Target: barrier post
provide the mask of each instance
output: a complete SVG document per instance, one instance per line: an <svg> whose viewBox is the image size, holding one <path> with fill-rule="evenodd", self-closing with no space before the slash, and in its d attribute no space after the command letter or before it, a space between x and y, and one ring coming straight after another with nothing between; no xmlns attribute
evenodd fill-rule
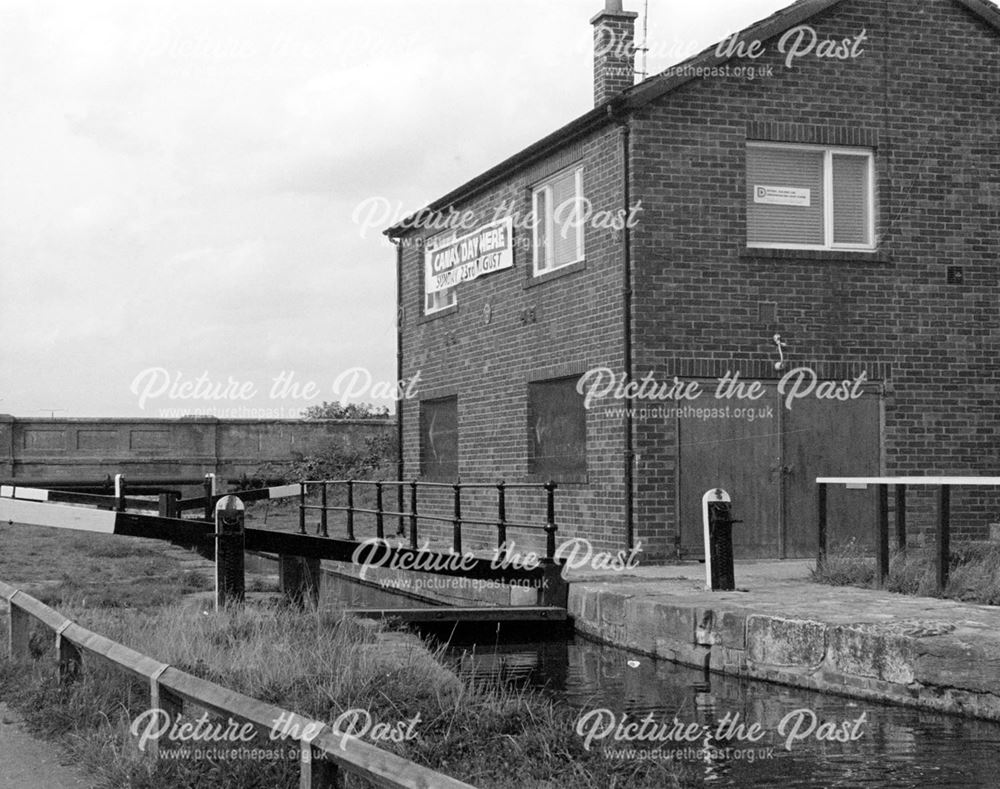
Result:
<svg viewBox="0 0 1000 789"><path fill-rule="evenodd" d="M126 510L125 476L122 474L116 474L114 480L115 511L122 512Z"/></svg>
<svg viewBox="0 0 1000 789"><path fill-rule="evenodd" d="M180 516L178 509L179 494L176 492L168 492L159 494L159 502L158 513L160 517L171 518L179 518Z"/></svg>
<svg viewBox="0 0 1000 789"><path fill-rule="evenodd" d="M243 502L237 496L229 495L220 499L215 509L216 610L224 608L227 604L244 602L245 597L245 580L244 569L245 533L244 529L245 509Z"/></svg>
<svg viewBox="0 0 1000 789"><path fill-rule="evenodd" d="M897 484L895 487L895 502L896 512L895 516L897 549L901 550L905 550L907 545L906 528L906 484Z"/></svg>
<svg viewBox="0 0 1000 789"><path fill-rule="evenodd" d="M336 763L319 750L312 747L312 738L302 737L299 742L300 760L300 789L341 789L345 786L344 775Z"/></svg>
<svg viewBox="0 0 1000 789"><path fill-rule="evenodd" d="M321 568L319 559L299 556L286 555L282 554L279 558L279 584L286 601L299 607L314 607L318 606L321 584Z"/></svg>
<svg viewBox="0 0 1000 789"><path fill-rule="evenodd" d="M27 613L17 606L14 600L21 593L19 590L14 592L7 598L8 606L8 656L12 662L24 662L30 660L29 635L29 617Z"/></svg>
<svg viewBox="0 0 1000 789"><path fill-rule="evenodd" d="M353 480L347 480L347 510L346 514L347 536L348 540L355 541L354 526L354 487Z"/></svg>
<svg viewBox="0 0 1000 789"><path fill-rule="evenodd" d="M204 500L204 520L208 521L212 521L214 516L214 506L213 497L215 493L215 475L210 473L205 475L203 484Z"/></svg>
<svg viewBox="0 0 1000 789"><path fill-rule="evenodd" d="M938 532L937 537L936 582L938 595L943 594L947 586L949 578L950 546L950 486L942 485L939 492Z"/></svg>
<svg viewBox="0 0 1000 789"><path fill-rule="evenodd" d="M305 482L300 482L299 499L299 532L302 536L306 534L306 486Z"/></svg>
<svg viewBox="0 0 1000 789"><path fill-rule="evenodd" d="M884 588L889 572L889 522L888 499L888 488L886 484L877 484L878 519L877 523L878 529L876 541L876 580L878 589Z"/></svg>
<svg viewBox="0 0 1000 789"><path fill-rule="evenodd" d="M60 683L67 684L78 678L82 662L82 656L78 647L64 637L64 630L74 623L67 620L56 632L56 650L58 665L58 674Z"/></svg>
<svg viewBox="0 0 1000 789"><path fill-rule="evenodd" d="M328 519L327 506L328 502L327 495L327 484L325 481L321 483L321 507L320 528L323 536L328 538Z"/></svg>
<svg viewBox="0 0 1000 789"><path fill-rule="evenodd" d="M818 532L818 544L817 569L821 569L825 563L827 555L827 483L818 483L817 488L817 510Z"/></svg>
<svg viewBox="0 0 1000 789"><path fill-rule="evenodd" d="M383 503L383 484L380 480L375 483L376 493L376 536L380 539L384 539L384 526Z"/></svg>

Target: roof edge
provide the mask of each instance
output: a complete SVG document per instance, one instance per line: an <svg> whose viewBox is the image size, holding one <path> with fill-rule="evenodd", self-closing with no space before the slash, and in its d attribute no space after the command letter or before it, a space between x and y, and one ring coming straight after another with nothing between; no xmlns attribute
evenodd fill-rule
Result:
<svg viewBox="0 0 1000 789"><path fill-rule="evenodd" d="M466 199L484 190L509 175L511 170L524 167L555 149L589 132L621 119L622 96L616 96L504 160L385 230L382 234L388 237L399 237L418 229L415 225L419 218L429 213L435 213L452 205L460 199Z"/></svg>

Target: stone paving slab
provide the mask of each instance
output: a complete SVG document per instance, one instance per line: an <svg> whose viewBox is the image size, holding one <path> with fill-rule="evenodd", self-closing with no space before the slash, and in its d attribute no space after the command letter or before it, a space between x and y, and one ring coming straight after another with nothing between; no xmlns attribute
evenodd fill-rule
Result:
<svg viewBox="0 0 1000 789"><path fill-rule="evenodd" d="M714 592L705 589L703 564L635 568L624 573L570 573L570 612L579 630L611 643L691 665L817 689L1000 720L1000 607L812 583L809 579L810 561L738 563L735 574L740 591Z"/></svg>

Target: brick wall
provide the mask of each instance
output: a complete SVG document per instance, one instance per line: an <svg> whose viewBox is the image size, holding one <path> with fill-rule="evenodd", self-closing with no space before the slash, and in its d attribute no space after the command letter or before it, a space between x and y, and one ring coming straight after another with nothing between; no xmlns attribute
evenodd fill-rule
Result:
<svg viewBox="0 0 1000 789"><path fill-rule="evenodd" d="M514 226L514 269L497 272L458 287L458 308L439 314L423 316L423 252L411 236L402 240L402 346L404 378L420 373L420 397L426 399L457 394L459 414L459 473L464 482L522 482L528 479L527 389L529 381L579 375L595 364L622 368L622 234L588 229L585 236L586 266L551 278L532 279L531 229ZM530 187L549 175L578 162L584 167L584 192L596 210L618 210L623 202L622 132L613 127L567 147L563 152L514 174L508 181L454 208L473 211L487 223L502 204L524 219L531 213ZM584 534L604 548L621 547L623 441L622 425L589 418L587 429L588 478L586 484L562 484L557 494L557 522L563 536ZM402 402L405 478L419 475L419 402ZM508 519L544 522L543 496L522 494L508 504ZM495 519L495 494L470 497L464 514ZM467 547L495 544L493 528L463 529ZM518 544L540 545L542 534L513 531L508 536ZM439 509L448 513L451 504L443 498ZM436 533L429 523L424 535ZM437 534L451 534L445 526Z"/></svg>
<svg viewBox="0 0 1000 789"><path fill-rule="evenodd" d="M821 37L844 38L867 29L866 53L854 62L804 60L788 71L773 41L757 66L774 66L774 76L753 81L723 77L692 82L643 110L635 121L633 156L634 194L644 202L643 225L635 231L637 370L690 374L697 362L715 362L740 370L774 353L772 334L782 332L795 364L831 365L834 375L858 364L881 371L885 388L884 471L893 474L985 474L997 469L998 273L1000 183L998 33L950 0L916 2L847 2L811 21ZM872 146L876 151L879 255L745 251L745 147L748 139ZM637 518L641 532L662 525L675 537L676 435L671 425L638 424L636 445L641 458ZM953 522L959 533L981 530L996 507L996 497L962 493ZM927 527L932 513L924 496L910 523ZM947 266L962 265L965 285L946 284ZM762 319L762 302L775 304L774 314Z"/></svg>
<svg viewBox="0 0 1000 789"><path fill-rule="evenodd" d="M883 391L883 472L894 474L996 474L998 453L1000 178L1000 35L953 0L858 0L841 4L809 21L823 39L867 34L863 57L847 61L806 58L787 70L773 40L755 68L773 66L773 75L751 81L737 76L698 78L635 112L630 122L631 201L643 201L639 227L632 231L634 374L713 376L726 369L742 370L747 378L769 376L775 331L784 335L794 365L810 365L837 379L865 368ZM600 365L623 371L623 260L621 233L587 229L585 269L540 283L531 281L530 230L515 229L515 267L459 286L457 309L426 319L422 313L422 253L412 232L401 242L402 376L421 374L421 397L459 395L460 473L465 481L519 481L527 477L527 383L532 379L577 374ZM878 254L746 250L746 151L747 139L866 146L876 150ZM557 521L565 534L588 536L602 548L624 548L624 422L594 408L588 414L588 481L561 489ZM585 168L585 193L598 208L619 209L623 203L622 128L612 124L454 207L475 210L487 221L504 201L527 216L531 184L578 160ZM678 537L677 423L635 421L635 530L648 559L674 556ZM981 534L998 509L995 495L975 491L956 494L953 523L959 534ZM402 407L405 477L419 475L418 403ZM914 495L910 523L921 529L932 523L928 496ZM947 269L957 264L963 268L964 284L947 284ZM492 531L485 527L478 537L492 545Z"/></svg>

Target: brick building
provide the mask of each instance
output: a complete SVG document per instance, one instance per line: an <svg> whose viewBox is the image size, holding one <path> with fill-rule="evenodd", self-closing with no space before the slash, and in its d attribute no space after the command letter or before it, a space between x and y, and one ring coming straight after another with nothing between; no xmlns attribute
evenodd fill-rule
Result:
<svg viewBox="0 0 1000 789"><path fill-rule="evenodd" d="M815 551L814 478L819 475L997 473L1000 324L1000 10L984 0L802 0L684 63L633 86L634 15L612 0L595 18L594 109L386 231L398 244L400 378L420 374L420 397L400 404L403 477L492 481L557 480L560 533L588 537L600 548L618 550L641 542L645 561L701 554L700 494L720 484L731 491L739 518L737 553L742 556L807 556ZM832 501L833 540L870 534L870 495L846 490ZM982 491L961 495L952 518L958 533L980 533L997 513L995 497ZM929 503L916 496L910 523L929 523ZM611 380L633 382L632 390L616 392Z"/></svg>

